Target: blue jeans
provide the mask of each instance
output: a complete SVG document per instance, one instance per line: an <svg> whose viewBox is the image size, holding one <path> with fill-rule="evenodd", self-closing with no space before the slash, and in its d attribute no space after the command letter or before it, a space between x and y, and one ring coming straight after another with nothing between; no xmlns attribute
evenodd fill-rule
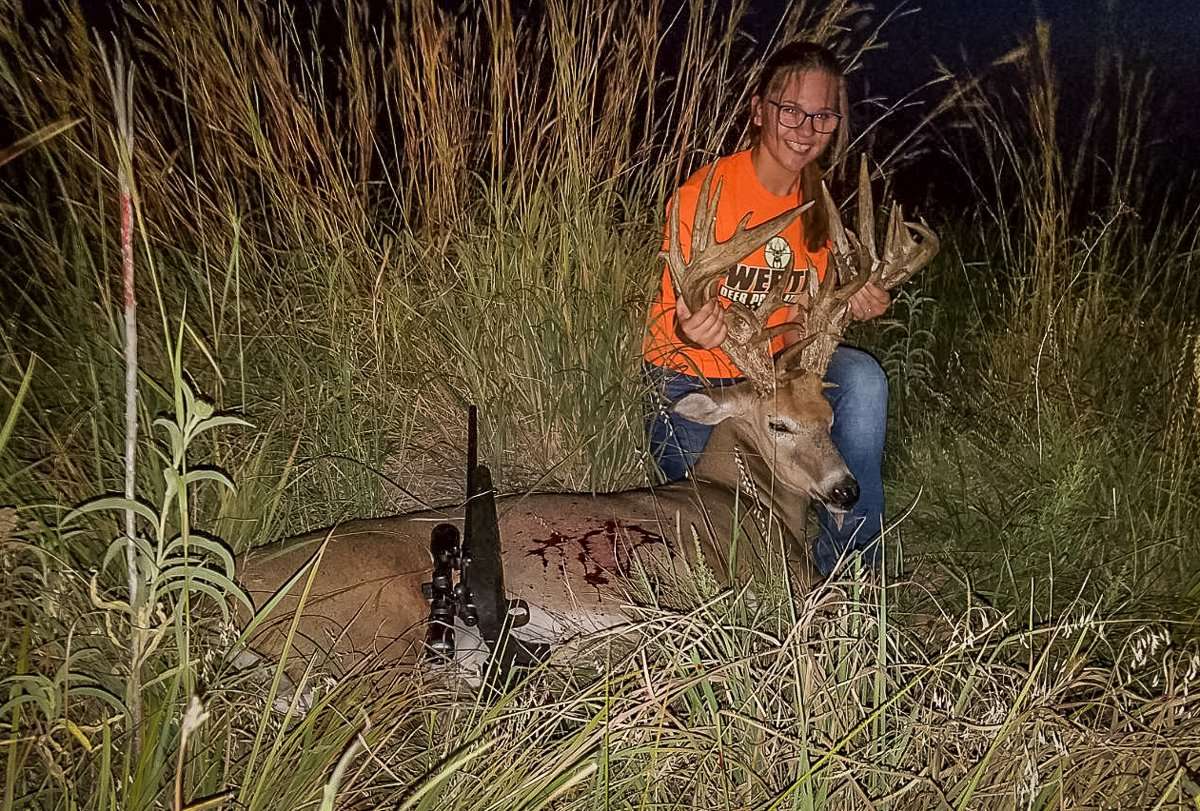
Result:
<svg viewBox="0 0 1200 811"><path fill-rule="evenodd" d="M825 392L835 414L830 437L859 485L860 495L853 509L843 515L841 528L823 506L818 505L819 533L813 544L814 564L823 575L831 574L839 558L848 551L861 552L867 565L878 566L881 554L879 542L885 507L881 467L886 429L888 391L886 377L878 362L866 352L843 345L835 349L824 379L836 386ZM706 383L699 378L646 364L643 371L655 388L646 418L650 452L668 482L684 479L708 441L713 427L690 421L670 411L670 404L689 392L708 387L724 387L740 381L736 379L711 379Z"/></svg>

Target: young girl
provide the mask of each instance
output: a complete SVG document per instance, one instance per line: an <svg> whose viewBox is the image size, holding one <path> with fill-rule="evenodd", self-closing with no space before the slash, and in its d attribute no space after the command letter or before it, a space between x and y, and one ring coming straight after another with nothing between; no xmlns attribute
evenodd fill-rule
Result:
<svg viewBox="0 0 1200 811"><path fill-rule="evenodd" d="M746 213L751 227L808 200L819 200L822 156L836 157L846 148L848 132L843 120L848 109L843 70L832 52L818 44L799 42L784 46L768 60L751 97L753 147L717 160L712 186L722 185L716 221L716 239L726 240ZM811 206L793 225L730 269L716 295L694 313L677 297L668 272L664 270L660 292L652 305L643 353L646 372L667 403L692 390L737 383L742 374L719 346L726 337L725 306L733 300L754 308L775 285L785 285L784 305L767 320L770 326L798 317L794 303L810 266L824 273L828 260L828 227L823 206ZM860 497L839 525L823 508L818 508L821 531L814 547L814 563L827 576L846 550L860 550L869 564L877 563L884 506L881 465L886 425L887 385L883 370L868 353L839 345L827 369L826 381L835 385L826 393L835 414L831 437L859 485ZM705 445L712 429L657 406L647 420L651 451L668 481L683 479ZM672 203L680 207L680 243L687 247L701 185L710 166L694 174L678 191ZM866 321L885 313L891 301L888 292L868 283L849 301L852 316ZM771 343L774 353L798 337L789 333Z"/></svg>

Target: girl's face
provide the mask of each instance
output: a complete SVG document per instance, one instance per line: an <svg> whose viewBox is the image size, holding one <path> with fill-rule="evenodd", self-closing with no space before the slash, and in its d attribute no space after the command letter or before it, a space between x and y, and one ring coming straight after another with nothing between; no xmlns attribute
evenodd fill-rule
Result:
<svg viewBox="0 0 1200 811"><path fill-rule="evenodd" d="M759 139L755 151L761 178L769 188L789 178L793 182L799 177L801 170L820 156L835 136L836 128L829 132L817 132L818 128L827 129L838 122L840 83L839 78L823 70L812 69L791 72L776 80L764 96L754 96L751 102L753 124L759 128Z"/></svg>

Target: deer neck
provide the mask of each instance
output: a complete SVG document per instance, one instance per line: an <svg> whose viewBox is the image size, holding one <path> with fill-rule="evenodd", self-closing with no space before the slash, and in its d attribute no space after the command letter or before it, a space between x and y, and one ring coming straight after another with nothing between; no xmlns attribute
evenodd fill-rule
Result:
<svg viewBox="0 0 1200 811"><path fill-rule="evenodd" d="M718 486L728 491L731 498L740 491L742 500L751 499L761 508L769 511L794 539L799 540L805 538L809 496L805 493L799 493L787 488L774 476L768 460L750 450L749 443L738 441L737 432L729 428L729 422L724 422L715 427L695 469L694 476L696 480Z"/></svg>

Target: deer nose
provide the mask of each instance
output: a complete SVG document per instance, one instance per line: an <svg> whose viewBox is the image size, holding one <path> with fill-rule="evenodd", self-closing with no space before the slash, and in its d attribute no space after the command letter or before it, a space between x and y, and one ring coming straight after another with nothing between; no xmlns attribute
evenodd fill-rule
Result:
<svg viewBox="0 0 1200 811"><path fill-rule="evenodd" d="M860 493L859 487L857 481L852 477L848 476L832 488L830 492L830 502L835 506L844 509L850 509L858 500Z"/></svg>

